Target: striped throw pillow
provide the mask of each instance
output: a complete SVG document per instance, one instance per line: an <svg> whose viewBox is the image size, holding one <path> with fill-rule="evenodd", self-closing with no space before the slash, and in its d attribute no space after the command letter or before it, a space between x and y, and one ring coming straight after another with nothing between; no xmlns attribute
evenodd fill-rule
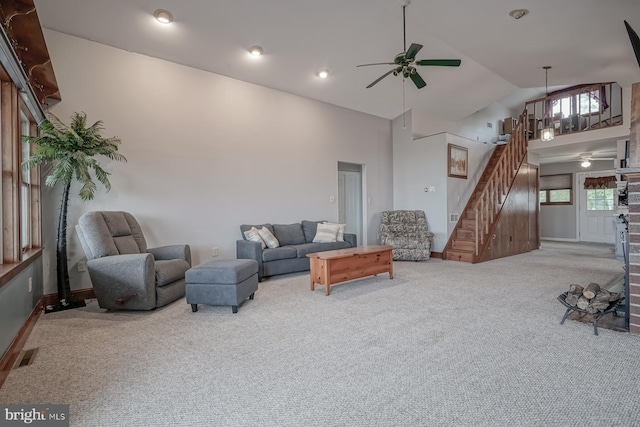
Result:
<svg viewBox="0 0 640 427"><path fill-rule="evenodd" d="M326 221L323 223L336 226L340 227L339 228L338 233L336 237L336 241L341 242L345 241L344 240L344 233L346 225L347 224L341 224L333 223Z"/></svg>
<svg viewBox="0 0 640 427"><path fill-rule="evenodd" d="M264 227L262 227L262 228L258 230L259 235L263 240L269 249L270 248L276 248L280 246L279 242L276 237L272 234L268 228Z"/></svg>
<svg viewBox="0 0 640 427"><path fill-rule="evenodd" d="M258 231L255 227L253 227L249 230L248 230L243 233L245 237L247 240L261 243L262 250L266 248L266 245L264 241L261 237Z"/></svg>
<svg viewBox="0 0 640 427"><path fill-rule="evenodd" d="M339 230L338 226L331 224L321 223L317 225L317 229L316 234L312 242L321 243L336 242L337 235Z"/></svg>

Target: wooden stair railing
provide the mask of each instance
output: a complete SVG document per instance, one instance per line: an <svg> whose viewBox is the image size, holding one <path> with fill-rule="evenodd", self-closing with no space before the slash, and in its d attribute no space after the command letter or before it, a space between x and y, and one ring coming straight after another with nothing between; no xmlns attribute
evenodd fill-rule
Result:
<svg viewBox="0 0 640 427"><path fill-rule="evenodd" d="M528 138L526 131L526 124L527 114L526 109L521 115L508 143L496 146L488 163L473 193L461 215L449 239L444 251L444 259L475 263L479 261L487 247L515 178L527 154Z"/></svg>

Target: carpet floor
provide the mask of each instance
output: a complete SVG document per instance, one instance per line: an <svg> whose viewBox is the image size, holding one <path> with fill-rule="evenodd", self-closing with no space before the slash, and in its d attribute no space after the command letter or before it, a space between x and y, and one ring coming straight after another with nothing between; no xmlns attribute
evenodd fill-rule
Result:
<svg viewBox="0 0 640 427"><path fill-rule="evenodd" d="M395 262L393 281L386 274L336 285L326 297L322 285L310 292L308 274L295 274L264 280L252 301L246 301L234 315L229 307L203 306L194 314L184 299L152 312L105 312L93 300L84 308L41 316L24 348L39 348L34 363L13 370L0 390L0 403L70 403L71 425L78 426L612 426L638 425L640 408L640 337L602 328L595 337L591 325L571 320L559 324L565 309L555 298L572 284L604 283L622 271L622 262L615 259L611 246L544 242L541 250L476 265L432 259L426 262Z"/></svg>

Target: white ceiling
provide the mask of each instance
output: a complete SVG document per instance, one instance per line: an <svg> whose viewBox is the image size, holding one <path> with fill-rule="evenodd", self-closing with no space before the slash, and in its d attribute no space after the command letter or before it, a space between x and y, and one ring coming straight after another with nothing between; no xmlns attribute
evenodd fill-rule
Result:
<svg viewBox="0 0 640 427"><path fill-rule="evenodd" d="M389 119L403 113L402 78L390 75L371 89L365 87L391 68L385 65L356 68L359 63L392 62L394 56L403 50L401 0L218 0L212 1L158 0L35 0L40 21L44 27L127 50L175 62ZM495 101L515 108L544 92L544 65L551 65L549 85L554 87L585 83L617 81L625 88L640 80L640 70L623 23L624 18L640 33L640 0L520 0L471 0L439 1L413 0L407 8L407 44L414 42L424 45L416 59L462 58L461 68L420 67L420 73L428 85L420 91L407 79L405 108L429 111L445 120L458 121ZM169 26L157 23L151 15L158 7L171 11L176 21ZM257 59L249 57L247 50L251 45L262 45L266 55ZM516 21L507 14L516 7L530 9L529 15ZM330 69L330 78L321 81L314 73L323 68Z"/></svg>

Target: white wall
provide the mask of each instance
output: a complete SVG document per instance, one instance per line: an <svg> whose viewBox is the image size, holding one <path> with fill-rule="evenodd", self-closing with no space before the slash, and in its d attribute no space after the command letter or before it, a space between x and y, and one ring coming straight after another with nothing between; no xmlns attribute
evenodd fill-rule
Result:
<svg viewBox="0 0 640 427"><path fill-rule="evenodd" d="M455 227L456 223L449 220L449 214L454 214L462 215L465 206L472 195L496 145L480 143L456 135L446 134L445 147L448 156L448 144L452 144L468 148L468 169L469 171L467 179L452 177L447 178L447 236L444 245Z"/></svg>
<svg viewBox="0 0 640 427"><path fill-rule="evenodd" d="M498 122L507 117L519 115L522 111L516 113L499 103L494 103L478 111L459 121L455 122L444 121L431 117L425 115L423 111L413 113L412 121L414 138L432 135L443 132L461 136L473 141L488 142L496 142L498 135ZM491 124L491 128L487 127L487 123Z"/></svg>
<svg viewBox="0 0 640 427"><path fill-rule="evenodd" d="M406 129L403 129L402 117L393 120L393 142L394 182L393 191L394 209L424 210L427 217L429 230L435 234L432 243L432 252L442 252L455 223L449 223L449 213L460 213L470 196L495 145L476 142L456 135L442 133L413 140L411 133L411 123L407 121ZM447 156L449 143L469 148L469 170L468 179L448 178ZM436 191L423 191L432 186Z"/></svg>
<svg viewBox="0 0 640 427"><path fill-rule="evenodd" d="M126 210L135 215L144 230L149 246L177 243L190 243L195 265L211 260L211 247L219 246L220 258L235 258L235 241L240 238L239 225L243 223L291 223L306 219L337 219L338 206L329 202L329 197L337 194L337 161L365 165L367 195L371 201L366 207L368 223L366 230L370 243L377 237L379 212L392 208L392 162L391 121L165 61L117 49L46 29L45 35L63 100L51 111L66 122L73 111L86 111L90 122L100 119L106 124L105 136L117 136L122 139L121 151L128 159L128 163L113 163L102 159L101 163L111 174L112 191L107 193L100 187L93 201L84 203L74 196L69 207L69 255L71 268L84 256L73 227L82 213L92 210ZM45 293L55 293L55 219L58 213L59 191L45 191L43 208L45 219ZM72 289L90 287L88 275L80 275L72 268Z"/></svg>
<svg viewBox="0 0 640 427"><path fill-rule="evenodd" d="M408 121L406 130L402 130L402 118L398 118L393 121L394 136L393 151L393 209L421 210L425 211L429 230L434 233L431 250L439 252L446 243L447 175L445 133L415 140L412 139L410 122ZM425 187L435 187L435 192L424 192Z"/></svg>

